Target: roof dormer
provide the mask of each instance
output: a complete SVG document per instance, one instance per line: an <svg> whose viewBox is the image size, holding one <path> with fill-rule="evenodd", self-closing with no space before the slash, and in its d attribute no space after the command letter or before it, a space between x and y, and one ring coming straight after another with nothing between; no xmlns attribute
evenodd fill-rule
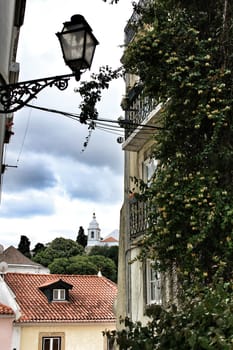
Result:
<svg viewBox="0 0 233 350"><path fill-rule="evenodd" d="M69 301L69 290L72 289L73 286L70 284L66 282L61 279L56 279L56 280L45 283L38 288L44 293L44 294L47 298L49 302L60 302Z"/></svg>

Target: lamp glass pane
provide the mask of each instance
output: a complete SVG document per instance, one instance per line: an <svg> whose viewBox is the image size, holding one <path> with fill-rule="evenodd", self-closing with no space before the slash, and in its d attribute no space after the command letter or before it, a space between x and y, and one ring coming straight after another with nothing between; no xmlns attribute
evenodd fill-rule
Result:
<svg viewBox="0 0 233 350"><path fill-rule="evenodd" d="M88 33L86 33L86 45L85 56L85 60L90 68L92 61L96 45L96 43L93 37L93 36Z"/></svg>
<svg viewBox="0 0 233 350"><path fill-rule="evenodd" d="M84 38L85 32L83 31L78 31L80 32L67 33L63 33L61 39L63 50L64 56L66 61L70 61L78 59L81 59L83 56L83 54Z"/></svg>

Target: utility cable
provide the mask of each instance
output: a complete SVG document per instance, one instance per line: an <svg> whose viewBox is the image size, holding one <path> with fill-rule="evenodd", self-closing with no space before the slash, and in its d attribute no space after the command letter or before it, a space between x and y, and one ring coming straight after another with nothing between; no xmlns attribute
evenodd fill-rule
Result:
<svg viewBox="0 0 233 350"><path fill-rule="evenodd" d="M29 110L27 121L25 130L21 146L16 162L16 164L18 164L23 150L26 138L28 131L31 118L32 110L31 108L30 111Z"/></svg>
<svg viewBox="0 0 233 350"><path fill-rule="evenodd" d="M165 129L164 128L157 126L150 124L152 125L147 125L140 123L136 123L129 120L122 119L120 120L116 120L99 118L93 121L96 123L101 122L115 123L119 125L120 125L121 128L125 129L127 125L128 126L133 126L137 127L139 126L145 128L161 130ZM26 106L36 109L53 113L60 114L75 120L80 118L79 114L65 112L60 110L53 109L44 107L36 106L30 104L26 104ZM94 120L92 120L87 120L87 122L90 122Z"/></svg>

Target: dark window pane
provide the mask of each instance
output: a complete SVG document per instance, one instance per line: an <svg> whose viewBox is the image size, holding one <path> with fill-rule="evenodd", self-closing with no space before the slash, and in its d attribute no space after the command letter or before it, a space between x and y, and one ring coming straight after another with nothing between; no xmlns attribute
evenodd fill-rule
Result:
<svg viewBox="0 0 233 350"><path fill-rule="evenodd" d="M53 346L52 350L60 350L60 339L58 338L54 338L53 341Z"/></svg>
<svg viewBox="0 0 233 350"><path fill-rule="evenodd" d="M55 337L47 338L43 337L42 340L42 350L60 350L61 348L61 337Z"/></svg>
<svg viewBox="0 0 233 350"><path fill-rule="evenodd" d="M42 349L45 350L50 350L50 339L48 338L43 338L42 343Z"/></svg>

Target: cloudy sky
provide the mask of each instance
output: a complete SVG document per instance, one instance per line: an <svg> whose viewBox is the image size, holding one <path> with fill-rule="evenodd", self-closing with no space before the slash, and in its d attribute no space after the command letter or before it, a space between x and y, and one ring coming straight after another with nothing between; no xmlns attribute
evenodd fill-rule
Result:
<svg viewBox="0 0 233 350"><path fill-rule="evenodd" d="M4 174L0 210L0 242L5 248L11 245L18 246L21 235L25 235L31 240L31 249L38 242L46 243L57 237L76 239L79 227L83 226L85 233L95 211L103 237L119 227L119 213L123 198L123 152L116 140L122 134L120 130L109 130L113 124L100 125L92 134L87 148L83 151L83 145L88 135L88 129L79 122L55 113L40 111L26 107L14 115L14 134L6 150L4 163L9 165ZM97 48L91 71L97 74L99 66L108 65L114 68L119 67L124 37L123 30L132 11L131 0L122 0L116 5L111 5L99 0L27 0L27 5L24 24L21 30L17 59L20 63L20 81L70 73L69 69L64 63L55 33L61 31L63 22L68 21L73 14L82 14L91 26L94 34L100 43ZM73 91L80 84L72 79L67 90L61 92L55 88L47 88L33 101L33 105L74 113L79 113L80 96ZM123 114L120 104L124 89L123 80L114 83L103 95L102 101L98 104L99 118L115 120ZM91 72L85 72L80 80L88 80Z"/></svg>

